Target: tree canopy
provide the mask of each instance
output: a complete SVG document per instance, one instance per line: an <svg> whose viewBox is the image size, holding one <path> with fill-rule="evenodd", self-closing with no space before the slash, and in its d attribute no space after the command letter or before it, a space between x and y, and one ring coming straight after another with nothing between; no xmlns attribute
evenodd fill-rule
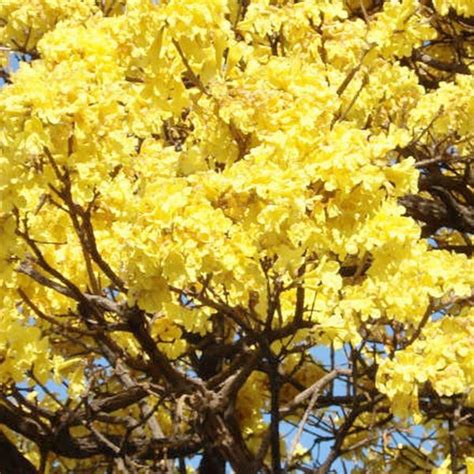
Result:
<svg viewBox="0 0 474 474"><path fill-rule="evenodd" d="M474 473L474 335L472 235L474 228L474 2L470 0L3 0L0 4L0 268L0 472L5 473L74 473L235 472Z"/></svg>

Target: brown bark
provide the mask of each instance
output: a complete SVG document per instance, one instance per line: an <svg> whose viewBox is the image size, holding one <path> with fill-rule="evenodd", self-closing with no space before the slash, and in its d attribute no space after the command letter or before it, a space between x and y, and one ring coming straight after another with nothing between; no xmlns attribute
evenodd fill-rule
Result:
<svg viewBox="0 0 474 474"><path fill-rule="evenodd" d="M36 474L36 469L33 465L15 446L1 430L0 433L0 474Z"/></svg>

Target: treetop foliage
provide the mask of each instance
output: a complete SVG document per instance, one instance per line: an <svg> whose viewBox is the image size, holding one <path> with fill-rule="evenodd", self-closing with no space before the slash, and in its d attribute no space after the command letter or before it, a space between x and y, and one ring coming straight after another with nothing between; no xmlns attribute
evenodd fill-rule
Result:
<svg viewBox="0 0 474 474"><path fill-rule="evenodd" d="M0 99L0 471L4 472L192 472L224 472L226 464L236 472L329 472L335 467L360 472L474 472L474 317L472 293L474 273L470 235L474 232L474 139L474 2L470 0L161 0L5 0L0 3L0 63L3 82Z"/></svg>

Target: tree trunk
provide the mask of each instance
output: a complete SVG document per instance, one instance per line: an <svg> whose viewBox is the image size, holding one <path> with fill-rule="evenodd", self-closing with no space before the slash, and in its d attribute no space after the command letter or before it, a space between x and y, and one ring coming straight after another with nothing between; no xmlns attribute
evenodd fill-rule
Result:
<svg viewBox="0 0 474 474"><path fill-rule="evenodd" d="M1 430L0 433L0 474L36 474L37 470L36 469L11 442Z"/></svg>

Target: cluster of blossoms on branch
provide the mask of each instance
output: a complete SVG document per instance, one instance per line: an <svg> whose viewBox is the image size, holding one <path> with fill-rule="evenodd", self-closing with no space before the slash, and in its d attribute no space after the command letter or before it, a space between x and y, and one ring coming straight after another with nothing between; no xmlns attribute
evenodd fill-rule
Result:
<svg viewBox="0 0 474 474"><path fill-rule="evenodd" d="M16 473L186 472L223 473L228 465L236 472L331 472L332 466L357 472L474 472L474 269L470 236L474 231L474 3L470 0L3 0L0 7L0 191L0 471Z"/></svg>

